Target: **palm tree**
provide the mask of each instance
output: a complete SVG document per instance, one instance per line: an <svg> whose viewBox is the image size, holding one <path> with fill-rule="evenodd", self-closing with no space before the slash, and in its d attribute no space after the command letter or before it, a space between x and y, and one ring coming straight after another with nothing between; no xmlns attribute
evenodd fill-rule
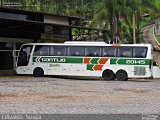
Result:
<svg viewBox="0 0 160 120"><path fill-rule="evenodd" d="M112 36L111 32L112 33L110 30L109 21L108 17L109 15L108 10L105 5L104 2L104 0L102 0L93 5L94 14L93 17L92 22L90 26L91 27L104 29L108 31L108 32L103 33L103 38L105 42L106 40L107 44L108 42L109 44L112 39L111 35Z"/></svg>
<svg viewBox="0 0 160 120"><path fill-rule="evenodd" d="M104 34L106 40L110 41L116 38L118 40L127 39L132 44L133 28L132 22L133 18L133 14L136 10L136 33L138 40L142 23L144 18L142 20L142 15L147 15L145 14L151 15L155 17L158 12L157 8L160 8L160 4L159 0L17 0L19 1L23 1L23 3L24 9L38 11L43 11L51 13L78 16L82 18L83 18L81 22L86 23L82 21L92 21L92 24L89 25L89 27L93 27L102 28L108 31ZM1 0L1 6L4 1L5 0ZM31 5L35 5L36 3L36 7L31 6Z"/></svg>
<svg viewBox="0 0 160 120"><path fill-rule="evenodd" d="M1 6L3 6L3 0L0 1Z"/></svg>
<svg viewBox="0 0 160 120"><path fill-rule="evenodd" d="M121 1L122 0L104 0L106 8L108 9L108 14L109 12L108 17L110 26L110 30L112 34L111 37L111 38L113 41L114 42L120 42L120 37L121 21L120 21L122 9L123 5Z"/></svg>

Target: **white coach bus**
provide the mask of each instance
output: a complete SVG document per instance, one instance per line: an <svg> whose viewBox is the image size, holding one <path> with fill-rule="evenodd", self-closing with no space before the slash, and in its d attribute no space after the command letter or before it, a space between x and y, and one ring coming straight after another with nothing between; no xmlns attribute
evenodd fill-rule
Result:
<svg viewBox="0 0 160 120"><path fill-rule="evenodd" d="M152 77L152 46L149 44L107 44L103 42L66 42L61 44L51 43L36 43L22 44L17 60L16 70L17 74L32 74L36 77L41 77L45 75L55 75L76 76L93 76L102 77L106 80L112 80L116 79L121 80L126 80L129 78L147 78Z"/></svg>

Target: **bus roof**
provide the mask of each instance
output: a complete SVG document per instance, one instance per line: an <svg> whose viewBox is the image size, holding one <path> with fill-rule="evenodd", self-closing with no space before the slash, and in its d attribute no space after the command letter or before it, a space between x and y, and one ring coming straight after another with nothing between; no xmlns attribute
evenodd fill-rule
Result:
<svg viewBox="0 0 160 120"><path fill-rule="evenodd" d="M71 46L69 45L73 46L71 45L76 46L148 46L149 47L150 46L151 48L151 44L108 44L104 42L98 42L84 41L66 41L68 42L60 43L27 43L22 45L63 45L61 46L65 45L64 46L66 45L69 46L67 45Z"/></svg>

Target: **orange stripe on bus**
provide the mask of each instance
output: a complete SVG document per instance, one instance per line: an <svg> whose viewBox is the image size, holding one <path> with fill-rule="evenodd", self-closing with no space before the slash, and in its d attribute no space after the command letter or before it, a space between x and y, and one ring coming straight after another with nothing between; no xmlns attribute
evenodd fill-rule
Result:
<svg viewBox="0 0 160 120"><path fill-rule="evenodd" d="M91 58L84 58L84 64L90 64L90 62Z"/></svg>
<svg viewBox="0 0 160 120"><path fill-rule="evenodd" d="M99 63L100 64L105 64L108 60L110 58L100 58Z"/></svg>
<svg viewBox="0 0 160 120"><path fill-rule="evenodd" d="M103 65L94 65L93 70L102 70Z"/></svg>
<svg viewBox="0 0 160 120"><path fill-rule="evenodd" d="M112 44L112 46L120 46L122 44Z"/></svg>

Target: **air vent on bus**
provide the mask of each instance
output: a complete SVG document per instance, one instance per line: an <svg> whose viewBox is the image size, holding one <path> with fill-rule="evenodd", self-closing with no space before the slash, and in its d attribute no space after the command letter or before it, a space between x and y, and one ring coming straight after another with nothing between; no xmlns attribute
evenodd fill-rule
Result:
<svg viewBox="0 0 160 120"><path fill-rule="evenodd" d="M144 67L134 67L134 75L138 75L145 76L146 72L146 68Z"/></svg>

